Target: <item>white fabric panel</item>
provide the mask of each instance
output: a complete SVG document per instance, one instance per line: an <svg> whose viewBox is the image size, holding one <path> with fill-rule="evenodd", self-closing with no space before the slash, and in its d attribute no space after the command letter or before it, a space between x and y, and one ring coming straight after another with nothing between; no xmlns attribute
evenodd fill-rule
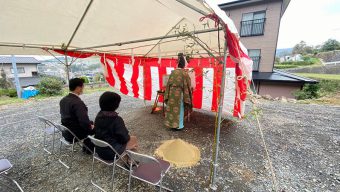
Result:
<svg viewBox="0 0 340 192"><path fill-rule="evenodd" d="M121 83L118 75L116 71L114 65L115 67L115 64L112 60L106 59L107 62L105 63L109 64L112 70L112 74L115 81L115 83L114 88L118 90L120 90L121 86Z"/></svg>
<svg viewBox="0 0 340 192"><path fill-rule="evenodd" d="M210 111L211 110L213 94L213 84L214 70L211 68L204 68L203 71L203 92L202 105L202 109Z"/></svg>
<svg viewBox="0 0 340 192"><path fill-rule="evenodd" d="M139 67L139 75L137 81L139 89L138 94L139 92L139 97L140 99L144 99L144 88L143 90L144 86L144 73L143 66L139 66L138 69Z"/></svg>
<svg viewBox="0 0 340 192"><path fill-rule="evenodd" d="M124 74L123 76L125 80L127 88L129 92L128 94L129 96L133 96L133 92L131 80L132 75L133 71L133 68L131 64L124 64Z"/></svg>
<svg viewBox="0 0 340 192"><path fill-rule="evenodd" d="M166 70L168 75L172 74L170 73L175 69L171 67L167 67Z"/></svg>
<svg viewBox="0 0 340 192"><path fill-rule="evenodd" d="M151 77L152 85L152 94L151 98L152 100L156 98L157 92L160 88L159 87L159 72L157 67L150 67L151 69L151 75L152 79Z"/></svg>
<svg viewBox="0 0 340 192"><path fill-rule="evenodd" d="M227 68L226 71L226 75L225 88L223 104L223 111L229 114L231 114L234 108L235 94L235 69L233 68Z"/></svg>

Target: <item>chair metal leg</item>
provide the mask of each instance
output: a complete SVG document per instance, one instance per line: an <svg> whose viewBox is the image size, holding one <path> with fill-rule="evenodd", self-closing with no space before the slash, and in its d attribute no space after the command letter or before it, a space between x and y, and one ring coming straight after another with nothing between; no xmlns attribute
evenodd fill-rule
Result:
<svg viewBox="0 0 340 192"><path fill-rule="evenodd" d="M64 166L68 169L71 168L59 158L61 158L62 144L62 140L60 143L59 154L59 156L58 161Z"/></svg>
<svg viewBox="0 0 340 192"><path fill-rule="evenodd" d="M46 140L46 136L47 138L46 133L44 133L43 147L43 150L49 154L49 155L52 154L46 147L47 147Z"/></svg>
<svg viewBox="0 0 340 192"><path fill-rule="evenodd" d="M92 162L91 175L91 182L93 180L94 172L94 162L95 160L93 155Z"/></svg>
<svg viewBox="0 0 340 192"><path fill-rule="evenodd" d="M114 189L114 176L115 172L116 160L116 156L115 154L113 167L112 170L113 168L112 173L112 192Z"/></svg>
<svg viewBox="0 0 340 192"><path fill-rule="evenodd" d="M162 107L163 116L165 116L165 108L164 95L163 98L163 102L162 106L163 108Z"/></svg>
<svg viewBox="0 0 340 192"><path fill-rule="evenodd" d="M52 146L52 154L54 154L54 150L55 136L55 127L54 129L53 135Z"/></svg>
<svg viewBox="0 0 340 192"><path fill-rule="evenodd" d="M7 179L13 182L21 192L23 192L23 190L19 184L17 183L18 182L4 174L0 175ZM12 189L15 191L17 191L13 189L15 188L13 188L8 186L6 186Z"/></svg>
<svg viewBox="0 0 340 192"><path fill-rule="evenodd" d="M128 188L128 192L130 192L131 188L131 182L132 168L132 162L131 160L130 165L129 175Z"/></svg>
<svg viewBox="0 0 340 192"><path fill-rule="evenodd" d="M158 101L158 99L159 95L157 94L152 108L151 115L157 107Z"/></svg>
<svg viewBox="0 0 340 192"><path fill-rule="evenodd" d="M95 149L94 151L92 161L91 175L91 179L90 180L92 185L99 189L100 190L105 192L105 190L95 183L93 179L94 179L94 166L95 158L94 157L95 153Z"/></svg>

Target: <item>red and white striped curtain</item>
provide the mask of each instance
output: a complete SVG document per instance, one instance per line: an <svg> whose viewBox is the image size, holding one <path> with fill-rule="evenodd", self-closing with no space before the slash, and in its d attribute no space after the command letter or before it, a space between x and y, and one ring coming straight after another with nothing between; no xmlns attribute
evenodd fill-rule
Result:
<svg viewBox="0 0 340 192"><path fill-rule="evenodd" d="M177 59L170 59L164 58L159 62L158 58L153 58L133 57L134 61L132 64L132 58L127 56L109 55L102 54L100 59L103 66L107 82L113 87L118 90L123 94L137 98L147 100L151 100L155 99L158 90L162 89L165 85L163 82L163 75L169 75L177 66ZM193 102L194 108L212 111L216 111L218 104L218 98L220 94L220 88L222 76L222 65L215 58L201 58L199 59L191 59L187 66L193 83ZM227 66L227 73L224 103L224 111L233 115L235 98L235 63L230 59L228 59Z"/></svg>

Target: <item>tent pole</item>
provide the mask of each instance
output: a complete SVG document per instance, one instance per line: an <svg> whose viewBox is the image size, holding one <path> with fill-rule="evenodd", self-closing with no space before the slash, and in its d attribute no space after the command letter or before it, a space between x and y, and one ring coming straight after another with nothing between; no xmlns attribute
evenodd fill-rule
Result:
<svg viewBox="0 0 340 192"><path fill-rule="evenodd" d="M194 37L190 37L200 46L211 56L218 60L220 58L218 58L206 47Z"/></svg>
<svg viewBox="0 0 340 192"><path fill-rule="evenodd" d="M73 39L78 30L86 15L93 1L94 0L90 0L90 1L85 10L82 16L75 29L72 35L65 48L65 50L67 50Z"/></svg>
<svg viewBox="0 0 340 192"><path fill-rule="evenodd" d="M62 64L64 64L64 65L66 64L59 59L52 53L48 50L45 51L47 52L51 55Z"/></svg>
<svg viewBox="0 0 340 192"><path fill-rule="evenodd" d="M216 136L215 153L213 165L213 172L211 178L210 184L210 188L213 190L217 190L216 179L218 163L219 144L220 140L220 136L221 120L223 105L224 96L225 84L226 74L227 58L228 54L227 53L227 41L225 38L224 51L224 57L222 74L222 78L219 102L218 110L217 127Z"/></svg>
<svg viewBox="0 0 340 192"><path fill-rule="evenodd" d="M70 78L69 73L69 67L67 55L65 50L65 67L67 68L65 68L67 83L68 86Z"/></svg>
<svg viewBox="0 0 340 192"><path fill-rule="evenodd" d="M122 42L115 43L103 45L94 46L82 48L70 49L67 51L78 51L88 49L101 48L105 47L120 46L130 44L145 42L150 41L160 40L164 39L173 38L184 36L189 36L186 34L175 34L173 35L168 35L156 37L149 38ZM195 31L188 32L188 34L199 34L211 32L217 31L221 29L222 28L215 28L211 29L207 29Z"/></svg>
<svg viewBox="0 0 340 192"><path fill-rule="evenodd" d="M12 65L13 71L15 82L16 89L17 93L17 97L20 98L21 98L21 88L19 79L18 74L16 62L16 59L14 55L12 55L11 58Z"/></svg>
<svg viewBox="0 0 340 192"><path fill-rule="evenodd" d="M178 26L185 18L183 18L179 20L176 24L177 25L173 25L175 26L169 30L165 35L166 37L168 35L173 31L174 27ZM146 54L143 56L146 57L157 45L161 44L161 43L163 39L160 39Z"/></svg>
<svg viewBox="0 0 340 192"><path fill-rule="evenodd" d="M189 8L203 15L204 16L208 15L208 14L201 10L186 2L182 0L176 0L176 1Z"/></svg>

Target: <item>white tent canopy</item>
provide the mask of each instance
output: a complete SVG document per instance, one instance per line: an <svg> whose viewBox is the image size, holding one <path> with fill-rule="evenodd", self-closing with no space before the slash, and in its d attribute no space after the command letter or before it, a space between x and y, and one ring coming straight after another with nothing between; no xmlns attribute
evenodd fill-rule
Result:
<svg viewBox="0 0 340 192"><path fill-rule="evenodd" d="M3 9L0 18L0 54L13 54L17 55L24 54L46 55L49 53L39 48L56 49L79 50L85 51L114 53L141 56L157 57L161 53L163 57L169 57L174 56L179 52L188 51L189 38L183 37L175 37L180 31L195 32L197 37L215 52L218 52L218 41L216 27L213 21L206 19L200 23L200 18L213 12L202 0L86 0L71 1L67 0L33 0L29 1L23 0L10 1L4 0L0 0ZM191 49L202 56L206 51L196 44ZM130 41L138 41L135 43L123 44ZM173 36L173 38L159 38L165 36ZM223 40L223 31L221 31L221 43Z"/></svg>

